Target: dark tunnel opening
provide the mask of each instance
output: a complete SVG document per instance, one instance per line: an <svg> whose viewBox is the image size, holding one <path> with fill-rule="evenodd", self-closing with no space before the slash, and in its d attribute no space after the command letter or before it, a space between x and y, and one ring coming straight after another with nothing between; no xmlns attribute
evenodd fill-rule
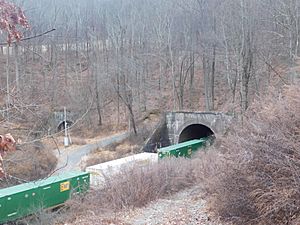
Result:
<svg viewBox="0 0 300 225"><path fill-rule="evenodd" d="M178 143L180 143L191 140L198 139L205 137L208 137L214 135L214 132L208 127L204 125L200 124L192 124L184 129L181 133L179 137Z"/></svg>
<svg viewBox="0 0 300 225"><path fill-rule="evenodd" d="M57 128L58 132L59 132L65 129L65 121L61 121L63 122L60 122ZM66 123L67 127L68 128L73 125L73 122L72 121L68 121L67 119Z"/></svg>

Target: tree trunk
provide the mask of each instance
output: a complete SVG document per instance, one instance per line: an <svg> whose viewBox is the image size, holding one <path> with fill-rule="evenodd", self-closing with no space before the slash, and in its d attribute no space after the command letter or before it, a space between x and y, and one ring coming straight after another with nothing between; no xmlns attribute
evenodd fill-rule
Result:
<svg viewBox="0 0 300 225"><path fill-rule="evenodd" d="M96 88L95 86L96 92L96 104L98 116L98 125L100 126L102 125L102 121L101 108L100 103L99 92L97 82L98 84L97 80L95 83L96 83Z"/></svg>
<svg viewBox="0 0 300 225"><path fill-rule="evenodd" d="M193 86L194 78L195 65L194 61L195 61L194 53L191 53L190 56L190 63L193 63L190 70L190 74L189 91L189 108L192 109L193 94L194 90L194 84Z"/></svg>
<svg viewBox="0 0 300 225"><path fill-rule="evenodd" d="M215 80L215 75L216 59L216 45L214 45L213 48L213 57L211 73L210 80L210 111L214 110L214 100L215 96L214 92Z"/></svg>
<svg viewBox="0 0 300 225"><path fill-rule="evenodd" d="M15 72L16 86L16 90L18 94L20 89L19 80L20 76L19 75L19 48L17 43L14 44L14 49L15 65Z"/></svg>
<svg viewBox="0 0 300 225"><path fill-rule="evenodd" d="M6 107L7 111L6 112L7 120L9 120L9 110L11 102L10 91L10 50L9 52L10 48L11 47L7 47L7 53L6 70L6 93L7 91L6 96L7 96L6 103Z"/></svg>
<svg viewBox="0 0 300 225"><path fill-rule="evenodd" d="M130 121L132 125L133 130L135 135L137 135L137 132L136 125L133 112L132 107L132 105L128 104L127 103L127 107L130 115Z"/></svg>

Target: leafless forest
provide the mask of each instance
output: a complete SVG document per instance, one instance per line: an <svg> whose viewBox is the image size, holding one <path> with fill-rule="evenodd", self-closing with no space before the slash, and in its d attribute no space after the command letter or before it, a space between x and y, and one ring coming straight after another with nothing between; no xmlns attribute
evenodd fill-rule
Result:
<svg viewBox="0 0 300 225"><path fill-rule="evenodd" d="M57 160L52 151L46 151L43 140L54 138L59 131L54 116L66 109L74 123L71 128L73 135L82 138L96 136L100 131L129 130L139 135L151 114L159 115L165 111L220 111L234 116L234 125L225 137L219 138L209 152L184 163L172 163L166 167L150 168L147 173L129 172L120 179L116 179L101 193L91 192L78 211L76 201L69 212L73 213L66 221L76 221L81 216L90 222L89 213L97 217L103 208L108 209L107 200L113 212L121 207L133 208L146 205L150 202L188 187L201 185L200 195L206 194L207 206L214 219L237 224L300 224L299 175L300 171L299 140L299 71L300 0L50 0L11 0L23 9L31 27L23 30L24 37L19 41L8 44L4 33L0 35L0 133L13 133L23 151L4 159L4 166L9 173L22 179L31 180L47 176L54 168ZM8 180L9 185L16 184ZM0 30L3 23L0 19ZM99 196L96 203L95 196Z"/></svg>
<svg viewBox="0 0 300 225"><path fill-rule="evenodd" d="M30 134L44 135L49 133L49 118L53 112L61 110L65 106L85 120L85 126L92 127L104 124L127 124L137 133L137 121L145 112L153 110L196 110L221 111L242 114L256 97L263 97L271 85L276 86L291 83L296 79L299 42L299 1L295 0L166 0L63 0L28 0L15 2L21 5L32 27L24 32L24 37L34 37L9 46L2 44L0 53L1 73L1 109L2 121L30 122ZM56 30L35 38L52 29Z"/></svg>

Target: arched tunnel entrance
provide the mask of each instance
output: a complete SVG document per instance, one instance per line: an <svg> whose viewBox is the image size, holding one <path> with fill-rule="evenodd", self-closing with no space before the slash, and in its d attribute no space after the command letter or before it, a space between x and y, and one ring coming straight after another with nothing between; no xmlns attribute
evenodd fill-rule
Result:
<svg viewBox="0 0 300 225"><path fill-rule="evenodd" d="M65 129L65 121L63 121L59 123L57 127L57 131L59 132ZM72 121L68 121L67 119L66 123L67 127L68 128L73 125L73 122Z"/></svg>
<svg viewBox="0 0 300 225"><path fill-rule="evenodd" d="M178 143L180 143L191 140L198 139L205 137L208 137L214 135L214 132L208 127L204 125L200 124L193 124L188 126L181 132L181 133L179 137Z"/></svg>

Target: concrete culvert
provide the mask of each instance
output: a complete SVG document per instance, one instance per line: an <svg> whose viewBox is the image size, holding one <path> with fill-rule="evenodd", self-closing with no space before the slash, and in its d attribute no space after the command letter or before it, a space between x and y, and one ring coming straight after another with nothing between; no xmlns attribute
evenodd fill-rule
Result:
<svg viewBox="0 0 300 225"><path fill-rule="evenodd" d="M179 137L178 143L186 142L186 141L208 137L214 135L214 132L208 127L204 125L200 124L193 124L188 126L181 132L181 133Z"/></svg>

